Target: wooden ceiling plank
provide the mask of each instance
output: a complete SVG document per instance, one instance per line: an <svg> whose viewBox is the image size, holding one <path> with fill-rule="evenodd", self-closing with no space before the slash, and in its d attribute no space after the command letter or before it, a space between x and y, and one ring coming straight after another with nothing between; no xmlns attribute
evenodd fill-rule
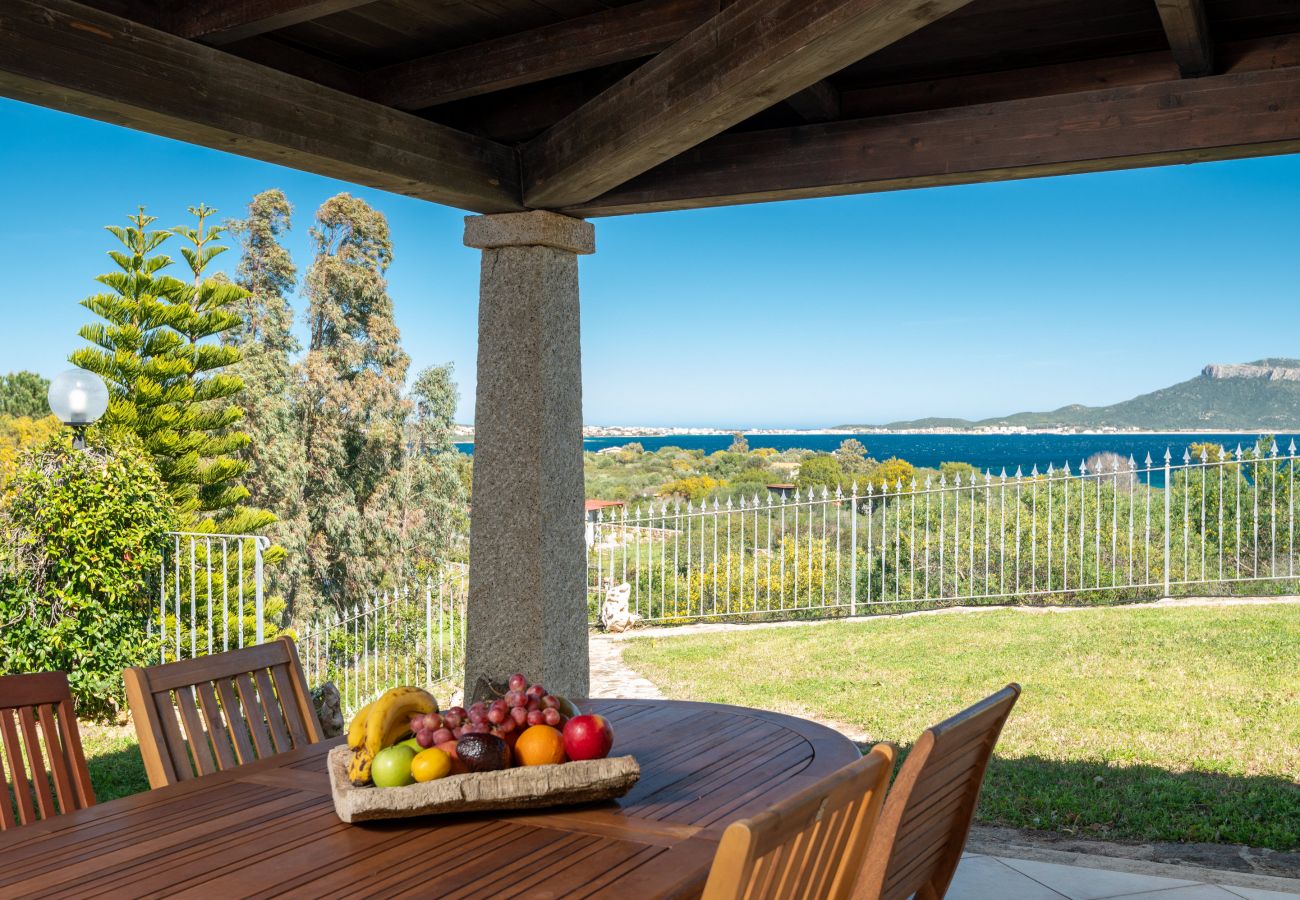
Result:
<svg viewBox="0 0 1300 900"><path fill-rule="evenodd" d="M1156 0L1157 8L1175 60L1183 77L1200 77L1213 74L1215 67L1214 45L1205 12L1203 0Z"/></svg>
<svg viewBox="0 0 1300 900"><path fill-rule="evenodd" d="M839 195L1300 152L1300 70L1299 66L967 106L957 108L720 136L601 197L565 210L579 216L599 216Z"/></svg>
<svg viewBox="0 0 1300 900"><path fill-rule="evenodd" d="M362 6L375 0L223 0L217 3L210 0L171 0L161 12L160 27L178 36L214 45L222 45Z"/></svg>
<svg viewBox="0 0 1300 900"><path fill-rule="evenodd" d="M754 0L733 4L521 148L527 205L531 208L569 207L590 200L960 7L969 0Z"/></svg>
<svg viewBox="0 0 1300 900"><path fill-rule="evenodd" d="M359 72L298 48L279 39L275 36L257 36L226 46L224 50L245 59L338 90L359 96L364 92L363 76Z"/></svg>
<svg viewBox="0 0 1300 900"><path fill-rule="evenodd" d="M0 18L0 95L356 183L484 213L519 210L517 155L510 148L253 63L216 49L67 0L7 0Z"/></svg>
<svg viewBox="0 0 1300 900"><path fill-rule="evenodd" d="M415 110L658 53L717 13L718 0L642 0L636 3L388 66L369 73L367 94L375 101L401 109Z"/></svg>

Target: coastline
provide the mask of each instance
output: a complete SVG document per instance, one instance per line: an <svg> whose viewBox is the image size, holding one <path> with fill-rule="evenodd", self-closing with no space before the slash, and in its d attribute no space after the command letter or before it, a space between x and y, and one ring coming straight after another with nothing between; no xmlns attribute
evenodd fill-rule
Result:
<svg viewBox="0 0 1300 900"><path fill-rule="evenodd" d="M1095 437L1116 436L1151 436L1164 435L1193 436L1206 434L1252 436L1279 433L1276 429L1263 428L1253 429L1069 429L953 429L949 428L907 429L866 428L862 429L748 429L659 428L651 427L634 430L612 429L601 426L590 426L583 429L583 439L626 439L707 436L726 436L738 432L746 436L840 436L851 437L859 435L956 436L988 436L993 437L1038 436L1042 435ZM474 444L474 434L461 432L454 436L454 444Z"/></svg>

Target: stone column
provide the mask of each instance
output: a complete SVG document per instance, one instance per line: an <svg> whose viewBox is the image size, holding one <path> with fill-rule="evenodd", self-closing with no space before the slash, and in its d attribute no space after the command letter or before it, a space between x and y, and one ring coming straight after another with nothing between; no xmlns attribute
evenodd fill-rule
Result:
<svg viewBox="0 0 1300 900"><path fill-rule="evenodd" d="M577 255L594 253L594 229L586 221L545 211L466 217L465 245L482 250L466 666L466 699L482 699L486 680L500 681L516 670L563 696L584 697L589 689L582 440L581 359Z"/></svg>

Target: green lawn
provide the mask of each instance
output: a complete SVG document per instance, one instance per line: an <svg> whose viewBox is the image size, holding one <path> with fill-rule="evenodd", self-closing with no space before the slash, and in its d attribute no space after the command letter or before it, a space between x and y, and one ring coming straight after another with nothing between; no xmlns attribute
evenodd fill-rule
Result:
<svg viewBox="0 0 1300 900"><path fill-rule="evenodd" d="M910 617L633 640L626 647L625 660L672 697L764 707L844 724L875 739L910 744L922 729L1010 681L1018 681L1025 691L1002 736L977 813L984 823L1051 830L1102 839L1224 842L1293 851L1300 846L1300 609L1295 604L1250 607L1009 611Z"/></svg>
<svg viewBox="0 0 1300 900"><path fill-rule="evenodd" d="M104 726L80 722L79 729L93 786L99 803L134 793L150 790L133 727L128 726Z"/></svg>

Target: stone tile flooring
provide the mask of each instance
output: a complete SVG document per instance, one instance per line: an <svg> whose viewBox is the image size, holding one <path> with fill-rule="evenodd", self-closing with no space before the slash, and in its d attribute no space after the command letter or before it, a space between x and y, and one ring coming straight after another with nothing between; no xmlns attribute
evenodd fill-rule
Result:
<svg viewBox="0 0 1300 900"><path fill-rule="evenodd" d="M1218 872L1192 867L1134 863L1130 861L1096 857L1071 864L967 853L963 859L947 895L948 900L1107 900L1114 897L1129 900L1282 900L1300 897L1300 882L1289 879Z"/></svg>

